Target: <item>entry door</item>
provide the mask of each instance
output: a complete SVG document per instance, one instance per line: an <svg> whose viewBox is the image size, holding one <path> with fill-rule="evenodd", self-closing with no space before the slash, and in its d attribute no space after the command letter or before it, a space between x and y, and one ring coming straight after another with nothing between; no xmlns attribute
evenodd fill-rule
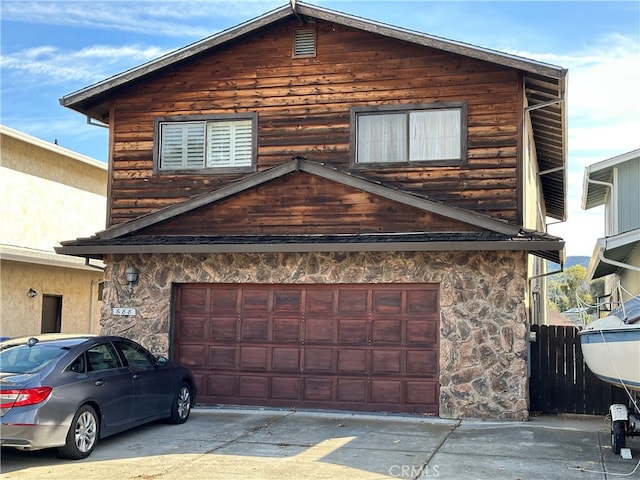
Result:
<svg viewBox="0 0 640 480"><path fill-rule="evenodd" d="M48 295L43 295L43 297L41 327L41 333L60 333L61 329L62 303L62 296Z"/></svg>

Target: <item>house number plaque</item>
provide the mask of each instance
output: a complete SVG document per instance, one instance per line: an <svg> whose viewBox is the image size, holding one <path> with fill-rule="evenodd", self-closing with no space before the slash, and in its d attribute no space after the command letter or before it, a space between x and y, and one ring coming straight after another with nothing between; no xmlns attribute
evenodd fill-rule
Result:
<svg viewBox="0 0 640 480"><path fill-rule="evenodd" d="M137 312L135 308L127 307L114 307L116 308L112 308L112 314L114 315L127 316L131 316L136 315Z"/></svg>

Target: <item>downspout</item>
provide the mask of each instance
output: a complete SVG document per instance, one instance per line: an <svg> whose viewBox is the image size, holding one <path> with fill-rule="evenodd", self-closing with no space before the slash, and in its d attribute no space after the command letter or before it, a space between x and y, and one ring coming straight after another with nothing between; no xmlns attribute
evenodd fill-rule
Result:
<svg viewBox="0 0 640 480"><path fill-rule="evenodd" d="M89 312L89 333L93 334L94 324L94 292L95 282L92 278L90 287ZM85 257L85 266L91 267L104 272L105 268L99 266L93 265L89 263L89 257Z"/></svg>

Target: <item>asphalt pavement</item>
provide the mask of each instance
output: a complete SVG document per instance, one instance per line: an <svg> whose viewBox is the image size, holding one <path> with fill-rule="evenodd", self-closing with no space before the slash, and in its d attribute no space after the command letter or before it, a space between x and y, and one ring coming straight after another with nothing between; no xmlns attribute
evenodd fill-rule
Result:
<svg viewBox="0 0 640 480"><path fill-rule="evenodd" d="M625 460L611 451L609 428L603 417L562 415L533 417L529 422L491 422L471 420L448 420L418 415L390 415L365 413L234 408L195 408L184 426L153 423L100 441L92 455L81 461L58 460L55 449L30 452L2 449L0 477L4 479L58 479L169 480L352 479L356 480L393 479L550 480L640 478L640 437L626 439L634 458Z"/></svg>

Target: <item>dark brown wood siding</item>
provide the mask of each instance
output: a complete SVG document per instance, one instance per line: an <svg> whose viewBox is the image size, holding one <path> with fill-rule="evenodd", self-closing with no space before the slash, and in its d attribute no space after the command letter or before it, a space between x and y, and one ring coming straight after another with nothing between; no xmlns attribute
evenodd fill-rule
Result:
<svg viewBox="0 0 640 480"><path fill-rule="evenodd" d="M302 407L437 414L439 391L438 374L439 286L434 284L317 285L180 285L176 292L174 357L193 372L198 388L198 402L202 404L238 404L283 407Z"/></svg>
<svg viewBox="0 0 640 480"><path fill-rule="evenodd" d="M521 118L521 78L517 71L488 63L419 46L324 22L317 22L317 56L310 58L292 58L292 40L298 22L288 21L264 31L256 32L215 51L122 92L114 98L111 108L113 178L111 192L111 224L121 223L219 187L238 178L238 174L200 175L153 175L154 118L163 116L258 112L258 171L283 163L296 156L342 168L349 168L350 107L357 106L467 102L467 161L461 166L358 169L360 175L457 206L513 221L518 218L516 194L518 135Z"/></svg>
<svg viewBox="0 0 640 480"><path fill-rule="evenodd" d="M294 173L264 184L244 194L234 196L222 201L193 210L178 217L152 226L139 232L144 235L168 235L183 231L193 235L309 234L340 234L409 232L422 231L445 232L478 230L475 227L377 196L306 173ZM301 198L306 199L304 204L298 203Z"/></svg>

